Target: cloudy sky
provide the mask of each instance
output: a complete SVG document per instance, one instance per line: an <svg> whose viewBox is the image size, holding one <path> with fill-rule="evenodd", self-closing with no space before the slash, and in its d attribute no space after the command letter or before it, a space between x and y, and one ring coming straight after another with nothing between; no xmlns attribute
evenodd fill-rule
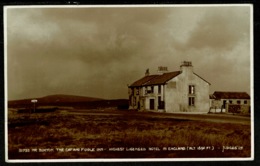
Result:
<svg viewBox="0 0 260 166"><path fill-rule="evenodd" d="M127 85L144 76L145 71L148 67L151 73L156 73L158 66L167 66L169 71L177 71L183 60L192 61L195 72L211 83L210 92L219 91L243 91L250 92L250 6L233 6L189 7L185 6L179 7L168 6L160 7L87 7L80 6L75 8L66 6L59 8L37 8L33 7L17 8L8 8L5 14L7 22L5 34L7 38L6 46L8 94L8 100L38 97L55 94L65 94L96 97L108 99L127 98Z"/></svg>

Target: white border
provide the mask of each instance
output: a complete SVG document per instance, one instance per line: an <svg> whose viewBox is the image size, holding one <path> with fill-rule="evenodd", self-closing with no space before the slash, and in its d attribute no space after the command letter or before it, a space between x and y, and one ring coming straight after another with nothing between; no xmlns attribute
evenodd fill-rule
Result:
<svg viewBox="0 0 260 166"><path fill-rule="evenodd" d="M191 5L181 4L174 4L176 5L170 4L162 4L158 5L154 4L141 5L143 4L138 5L132 4L134 5L79 5L65 5L67 4L61 5L24 5L14 6L16 5L9 6L5 6L5 8L146 8L157 7L155 8L170 7L245 7L247 6L253 9L253 5L248 3L249 4L195 4Z"/></svg>
<svg viewBox="0 0 260 166"><path fill-rule="evenodd" d="M5 92L5 158L6 162L11 163L28 163L51 162L128 162L159 161L183 161L187 162L192 161L253 161L255 156L254 151L254 92L254 85L253 62L253 4L222 4L210 5L206 4L198 5L197 4L191 5L135 5L68 5L64 5L50 5L52 6L44 5L34 5L26 6L28 5L10 6L4 6L4 12L3 16L4 24L4 70L5 78L4 76ZM250 7L250 80L251 114L251 157L239 158L150 158L144 159L140 158L130 159L118 158L120 159L107 159L103 158L91 159L35 159L8 159L8 125L7 127L8 121L8 112L7 114L8 106L8 89L7 78L8 78L7 65L7 9L20 8L114 8L136 8L140 7L144 8L157 7L200 7L229 7L231 6Z"/></svg>
<svg viewBox="0 0 260 166"><path fill-rule="evenodd" d="M8 94L7 75L7 13L7 9L8 8L4 7L4 12L3 16L4 24L4 78L5 94L5 103L4 101L5 107L5 125L5 143L5 160L8 161L8 127L7 129L8 121L8 116L7 118L8 112Z"/></svg>
<svg viewBox="0 0 260 166"><path fill-rule="evenodd" d="M251 92L250 90L251 112L251 156L252 160L254 160L255 154L254 137L254 50L253 52L254 46L253 37L254 37L253 33L254 31L253 26L253 22L254 18L253 17L253 5L250 5L250 39L250 88Z"/></svg>

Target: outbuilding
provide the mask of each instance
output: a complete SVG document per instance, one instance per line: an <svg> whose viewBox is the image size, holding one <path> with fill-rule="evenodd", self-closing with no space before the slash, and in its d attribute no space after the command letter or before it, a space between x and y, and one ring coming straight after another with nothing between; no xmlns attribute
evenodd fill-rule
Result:
<svg viewBox="0 0 260 166"><path fill-rule="evenodd" d="M211 103L210 112L218 112L237 113L250 113L250 96L245 92L237 92L219 91L215 91L210 97Z"/></svg>

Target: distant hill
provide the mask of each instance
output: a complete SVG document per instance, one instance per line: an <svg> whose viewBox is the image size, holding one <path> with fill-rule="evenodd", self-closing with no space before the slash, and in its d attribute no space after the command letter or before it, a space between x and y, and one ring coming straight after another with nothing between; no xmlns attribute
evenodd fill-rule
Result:
<svg viewBox="0 0 260 166"><path fill-rule="evenodd" d="M31 104L31 100L33 99L37 99L39 104L55 104L53 105L60 103L68 103L81 102L85 102L100 101L104 99L90 97L78 96L72 95L68 95L58 94L56 95L51 95L39 98L32 98L28 99L16 100L8 101L8 105L24 105Z"/></svg>
<svg viewBox="0 0 260 166"><path fill-rule="evenodd" d="M40 106L68 106L76 108L93 108L112 107L128 107L128 99L123 99L107 100L99 98L87 97L81 96L67 95L60 94L56 95L51 95L39 98L33 98L38 100L37 104L35 105ZM31 102L32 98L28 99L16 100L8 101L8 107L11 108L25 108L32 107L32 103Z"/></svg>
<svg viewBox="0 0 260 166"><path fill-rule="evenodd" d="M89 97L82 96L66 95L48 95L50 96L46 96L38 99L40 103L41 102L48 102L46 103L53 102L84 102L97 101L104 100L104 99Z"/></svg>

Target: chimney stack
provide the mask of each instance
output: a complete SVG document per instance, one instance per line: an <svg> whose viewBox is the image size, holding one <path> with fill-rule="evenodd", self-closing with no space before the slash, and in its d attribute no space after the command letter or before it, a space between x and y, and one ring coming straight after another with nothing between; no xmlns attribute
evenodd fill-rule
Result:
<svg viewBox="0 0 260 166"><path fill-rule="evenodd" d="M162 73L161 74L168 72L168 68L164 66L159 66L158 69L158 73Z"/></svg>
<svg viewBox="0 0 260 166"><path fill-rule="evenodd" d="M149 76L150 72L149 74L149 69L150 68L146 69L145 76Z"/></svg>
<svg viewBox="0 0 260 166"><path fill-rule="evenodd" d="M186 73L186 72L193 73L193 69L192 62L190 61L183 61L180 67L181 72Z"/></svg>
<svg viewBox="0 0 260 166"><path fill-rule="evenodd" d="M184 66L192 66L192 62L190 61L183 61L181 65L181 67Z"/></svg>

